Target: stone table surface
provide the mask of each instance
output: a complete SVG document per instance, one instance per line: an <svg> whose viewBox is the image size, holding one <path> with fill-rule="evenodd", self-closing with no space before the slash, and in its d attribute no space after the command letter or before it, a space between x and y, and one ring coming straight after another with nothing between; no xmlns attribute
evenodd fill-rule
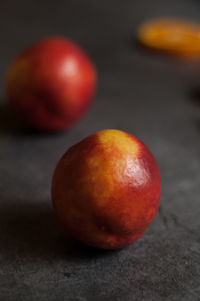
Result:
<svg viewBox="0 0 200 301"><path fill-rule="evenodd" d="M0 86L1 90L0 115L0 283L0 301L141 301L180 300L195 301L200 299L200 91L200 62L184 62L146 51L137 45L134 35L138 25L146 19L161 16L175 16L184 17L194 20L200 20L200 2L196 0L151 0L120 0L98 1L88 0L28 1L0 0ZM99 251L82 246L68 237L56 217L52 208L50 192L51 177L57 161L67 148L93 132L107 128L115 128L127 131L135 135L145 142L157 158L162 173L162 195L159 213L143 237L134 244L119 251ZM70 131L59 134L39 134L24 130L12 117L6 105L3 84L6 70L11 60L22 49L40 38L52 35L65 35L78 42L91 55L97 66L99 74L98 92L93 104L87 115Z"/></svg>

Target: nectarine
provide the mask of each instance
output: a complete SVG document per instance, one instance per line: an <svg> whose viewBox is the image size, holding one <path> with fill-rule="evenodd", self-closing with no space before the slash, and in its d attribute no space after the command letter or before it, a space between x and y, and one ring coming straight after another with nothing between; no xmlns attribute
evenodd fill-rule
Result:
<svg viewBox="0 0 200 301"><path fill-rule="evenodd" d="M78 240L88 245L100 248L109 249L119 248L132 243L138 239L145 231L157 212L160 200L161 182L159 168L150 150L139 140L135 137L125 132L117 130L103 130L88 137L79 143L71 147L64 155L59 162L54 173L52 183L52 195L53 203L56 213L66 229Z"/></svg>
<svg viewBox="0 0 200 301"><path fill-rule="evenodd" d="M151 20L141 25L138 30L137 35L140 42L144 45L152 49L164 52L178 57L190 59L200 59L200 25L184 20L162 18L164 19L159 19Z"/></svg>
<svg viewBox="0 0 200 301"><path fill-rule="evenodd" d="M14 60L9 69L6 83L8 100L19 118L28 126L44 131L57 131L66 129L72 126L84 113L87 109L93 97L96 86L96 71L92 62L89 58L76 44L65 38L49 38L34 45L23 52Z"/></svg>

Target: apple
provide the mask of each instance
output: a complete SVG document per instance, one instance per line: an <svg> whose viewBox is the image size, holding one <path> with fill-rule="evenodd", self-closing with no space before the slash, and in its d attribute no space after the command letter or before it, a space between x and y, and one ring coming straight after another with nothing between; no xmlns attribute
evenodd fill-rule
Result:
<svg viewBox="0 0 200 301"><path fill-rule="evenodd" d="M90 59L78 45L68 39L59 37L53 37L37 43L23 52L14 60L9 68L6 83L7 98L11 106L23 123L30 127L44 131L58 131L70 128L86 111L90 104L95 92L97 79L95 67Z"/></svg>
<svg viewBox="0 0 200 301"><path fill-rule="evenodd" d="M128 133L117 130L103 130L88 137L70 148L59 161L54 173L52 181L52 197L54 208L58 217L68 232L78 240L87 245L104 249L116 249L130 244L137 240L145 231L153 219L157 212L159 205L161 189L161 180L158 166L154 157L148 148L140 140Z"/></svg>

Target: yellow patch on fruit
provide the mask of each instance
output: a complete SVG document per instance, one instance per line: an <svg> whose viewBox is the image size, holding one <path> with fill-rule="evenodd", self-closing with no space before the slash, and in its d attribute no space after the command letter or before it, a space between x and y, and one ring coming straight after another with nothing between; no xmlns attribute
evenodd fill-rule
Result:
<svg viewBox="0 0 200 301"><path fill-rule="evenodd" d="M138 142L133 140L133 138L128 136L128 134L122 131L118 130L103 130L98 133L98 138L100 142L103 146L104 147L104 151L109 152L113 152L114 149L116 149L122 153L125 154L130 154L133 158L133 156L136 157L138 153L139 149Z"/></svg>
<svg viewBox="0 0 200 301"><path fill-rule="evenodd" d="M92 197L92 199L97 200L99 204L103 205L110 196L110 194L113 190L113 183L111 174L108 170L103 157L101 156L96 155L89 158L87 159L87 163L89 170L88 174L83 176L81 180L81 181L83 185L82 189ZM92 185L93 189L90 189Z"/></svg>
<svg viewBox="0 0 200 301"><path fill-rule="evenodd" d="M108 202L110 201L110 197L116 193L116 189L118 184L124 182L124 176L127 176L127 157L133 159L138 157L139 147L139 142L127 134L121 131L117 130L105 130L98 133L98 143L100 143L100 151L98 151L91 156L87 158L86 163L88 167L87 175L85 175L80 179L81 183L82 189L89 198L93 200L98 207L104 206Z"/></svg>

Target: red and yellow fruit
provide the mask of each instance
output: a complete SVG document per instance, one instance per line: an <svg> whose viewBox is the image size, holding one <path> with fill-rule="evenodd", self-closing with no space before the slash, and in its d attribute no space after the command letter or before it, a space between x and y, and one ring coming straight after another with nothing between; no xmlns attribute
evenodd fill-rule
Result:
<svg viewBox="0 0 200 301"><path fill-rule="evenodd" d="M156 214L159 204L160 198L161 182L159 168L150 150L139 140L135 137L125 132L117 130L105 130L96 133L88 137L79 143L71 147L64 155L59 162L54 173L52 183L52 195L53 203L56 213L66 229L78 240L88 245L100 248L109 249L119 248L132 243L138 239L144 232Z"/></svg>
<svg viewBox="0 0 200 301"><path fill-rule="evenodd" d="M66 129L72 126L84 113L87 109L94 95L96 86L96 73L94 65L84 52L74 43L64 38L49 38L34 45L20 54L11 65L9 69L6 83L8 100L19 118L27 125L39 130L50 131L57 131Z"/></svg>

